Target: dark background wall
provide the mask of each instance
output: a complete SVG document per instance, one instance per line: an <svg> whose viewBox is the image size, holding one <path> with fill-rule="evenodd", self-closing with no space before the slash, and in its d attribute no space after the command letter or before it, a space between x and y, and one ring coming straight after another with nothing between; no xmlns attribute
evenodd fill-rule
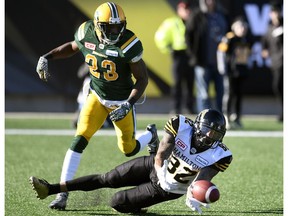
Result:
<svg viewBox="0 0 288 216"><path fill-rule="evenodd" d="M77 108L76 99L78 92L81 87L82 81L77 76L77 70L84 60L80 53L68 59L51 61L49 63L49 70L53 77L46 83L40 80L35 70L39 56L47 52L53 48L67 41L73 40L74 33L80 24L91 17L86 14L70 1L62 0L31 0L27 1L17 0L7 0L5 3L5 111L29 111L72 112ZM233 1L225 0L219 1L230 22L236 16L241 15L245 17L249 23L254 52L251 58L251 71L250 76L245 85L245 94L257 98L269 97L272 95L271 86L271 74L269 70L269 62L265 62L260 56L261 46L258 41L264 33L268 23L267 17L269 12L268 1L262 0L255 1L241 0ZM146 61L149 68L150 81L154 82L157 89L159 90L156 96L148 92L147 96L154 99L158 97L168 96L171 84L161 77L162 71L149 62L149 57ZM152 1L145 1L137 2L138 7L142 10L150 10ZM132 10L136 1L128 0L125 3L125 11ZM163 2L169 5L173 8L176 2L172 0L168 1L153 1L153 4ZM149 56L149 48L155 46L154 43L145 43L145 49ZM150 20L148 14L144 21L150 23L155 22L155 18ZM147 34L154 35L154 29L145 29ZM93 2L93 11L98 6ZM81 0L83 3L92 1ZM159 15L158 23L162 21ZM129 19L137 19L137 16ZM131 9L127 3L130 2ZM120 5L122 1L117 1Z"/></svg>

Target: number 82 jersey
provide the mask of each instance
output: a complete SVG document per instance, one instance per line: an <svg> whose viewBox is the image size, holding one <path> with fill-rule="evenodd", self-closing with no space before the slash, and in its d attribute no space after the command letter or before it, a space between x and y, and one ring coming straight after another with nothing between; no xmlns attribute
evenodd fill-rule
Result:
<svg viewBox="0 0 288 216"><path fill-rule="evenodd" d="M204 151L197 152L197 149L193 147L192 141L194 132L193 121L182 115L180 115L175 118L170 119L165 126L164 130L175 138L175 146L168 160L168 165L166 175L166 181L170 184L177 185L177 188L170 192L181 194L185 194L187 192L187 188L192 182L195 178L200 170L205 167L211 167L221 172L225 171L228 167L232 160L232 154L228 148L222 142L218 142L216 146L208 149Z"/></svg>

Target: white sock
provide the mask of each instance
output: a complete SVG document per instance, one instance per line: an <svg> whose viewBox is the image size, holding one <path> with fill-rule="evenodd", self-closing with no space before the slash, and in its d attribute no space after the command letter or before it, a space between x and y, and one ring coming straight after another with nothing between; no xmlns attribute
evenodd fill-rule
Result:
<svg viewBox="0 0 288 216"><path fill-rule="evenodd" d="M75 152L69 149L68 150L66 153L66 156L65 156L62 168L61 177L60 181L63 182L70 180L72 180L78 168L81 158L82 153Z"/></svg>
<svg viewBox="0 0 288 216"><path fill-rule="evenodd" d="M152 137L152 133L149 131L145 131L144 133L137 135L136 136L136 141L137 139L140 144L140 151L145 147L146 147L149 142L151 141Z"/></svg>

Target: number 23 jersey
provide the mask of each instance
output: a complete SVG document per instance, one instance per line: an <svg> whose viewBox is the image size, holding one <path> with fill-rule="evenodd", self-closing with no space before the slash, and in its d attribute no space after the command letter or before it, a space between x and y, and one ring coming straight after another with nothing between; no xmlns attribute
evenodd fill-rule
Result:
<svg viewBox="0 0 288 216"><path fill-rule="evenodd" d="M232 154L228 148L220 141L216 146L201 152L197 152L197 149L192 146L191 144L193 137L194 132L193 121L190 119L182 115L177 115L176 118L171 118L166 124L164 130L175 138L175 146L168 160L168 164L166 177L166 181L171 184L177 185L177 188L170 192L181 194L185 194L187 192L187 188L192 182L195 178L200 170L205 167L210 167L222 172L227 169L232 160Z"/></svg>
<svg viewBox="0 0 288 216"><path fill-rule="evenodd" d="M129 63L137 61L141 59L143 51L142 43L132 31L126 29L120 40L114 45L105 45L101 43L96 35L95 28L93 20L89 20L81 25L75 33L74 37L77 44L85 59L85 61L89 66L91 81L90 87L104 100L119 101L126 100L129 96L133 87L132 73L130 68Z"/></svg>

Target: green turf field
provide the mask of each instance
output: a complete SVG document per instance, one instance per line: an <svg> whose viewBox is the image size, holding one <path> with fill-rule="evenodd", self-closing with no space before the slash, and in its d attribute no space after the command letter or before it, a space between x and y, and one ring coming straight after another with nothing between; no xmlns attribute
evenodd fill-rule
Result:
<svg viewBox="0 0 288 216"><path fill-rule="evenodd" d="M112 211L107 203L116 189L104 189L88 192L76 192L70 193L68 205L65 212L49 210L48 204L53 200L54 196L49 197L44 200L38 201L27 179L32 175L42 177L53 183L58 182L60 175L63 158L72 138L71 136L23 135L5 135L5 215L21 216L32 215L46 216L55 215L120 215L116 212ZM240 216L238 215L260 216L265 215L270 216L283 214L283 137L236 137L230 136L223 139L234 155L234 160L227 171L216 176L213 180L220 190L221 196L219 201L211 205L211 209L203 209L204 215L215 215L220 216L225 215ZM127 160L117 148L115 136L96 136L91 141L84 153L76 177L89 174L108 171L116 165ZM7 115L5 119L5 126L7 130L12 128L25 129L71 129L71 119L49 116L40 116L40 118L28 116L20 117ZM185 206L184 197L177 200L159 204L149 208L146 215L198 215ZM245 131L253 130L260 131L282 131L283 125L272 118L256 118L244 117L243 122ZM160 131L163 127L169 116L156 117L152 116L138 116L138 129L144 129L147 123L156 122ZM144 150L137 156L147 154Z"/></svg>

